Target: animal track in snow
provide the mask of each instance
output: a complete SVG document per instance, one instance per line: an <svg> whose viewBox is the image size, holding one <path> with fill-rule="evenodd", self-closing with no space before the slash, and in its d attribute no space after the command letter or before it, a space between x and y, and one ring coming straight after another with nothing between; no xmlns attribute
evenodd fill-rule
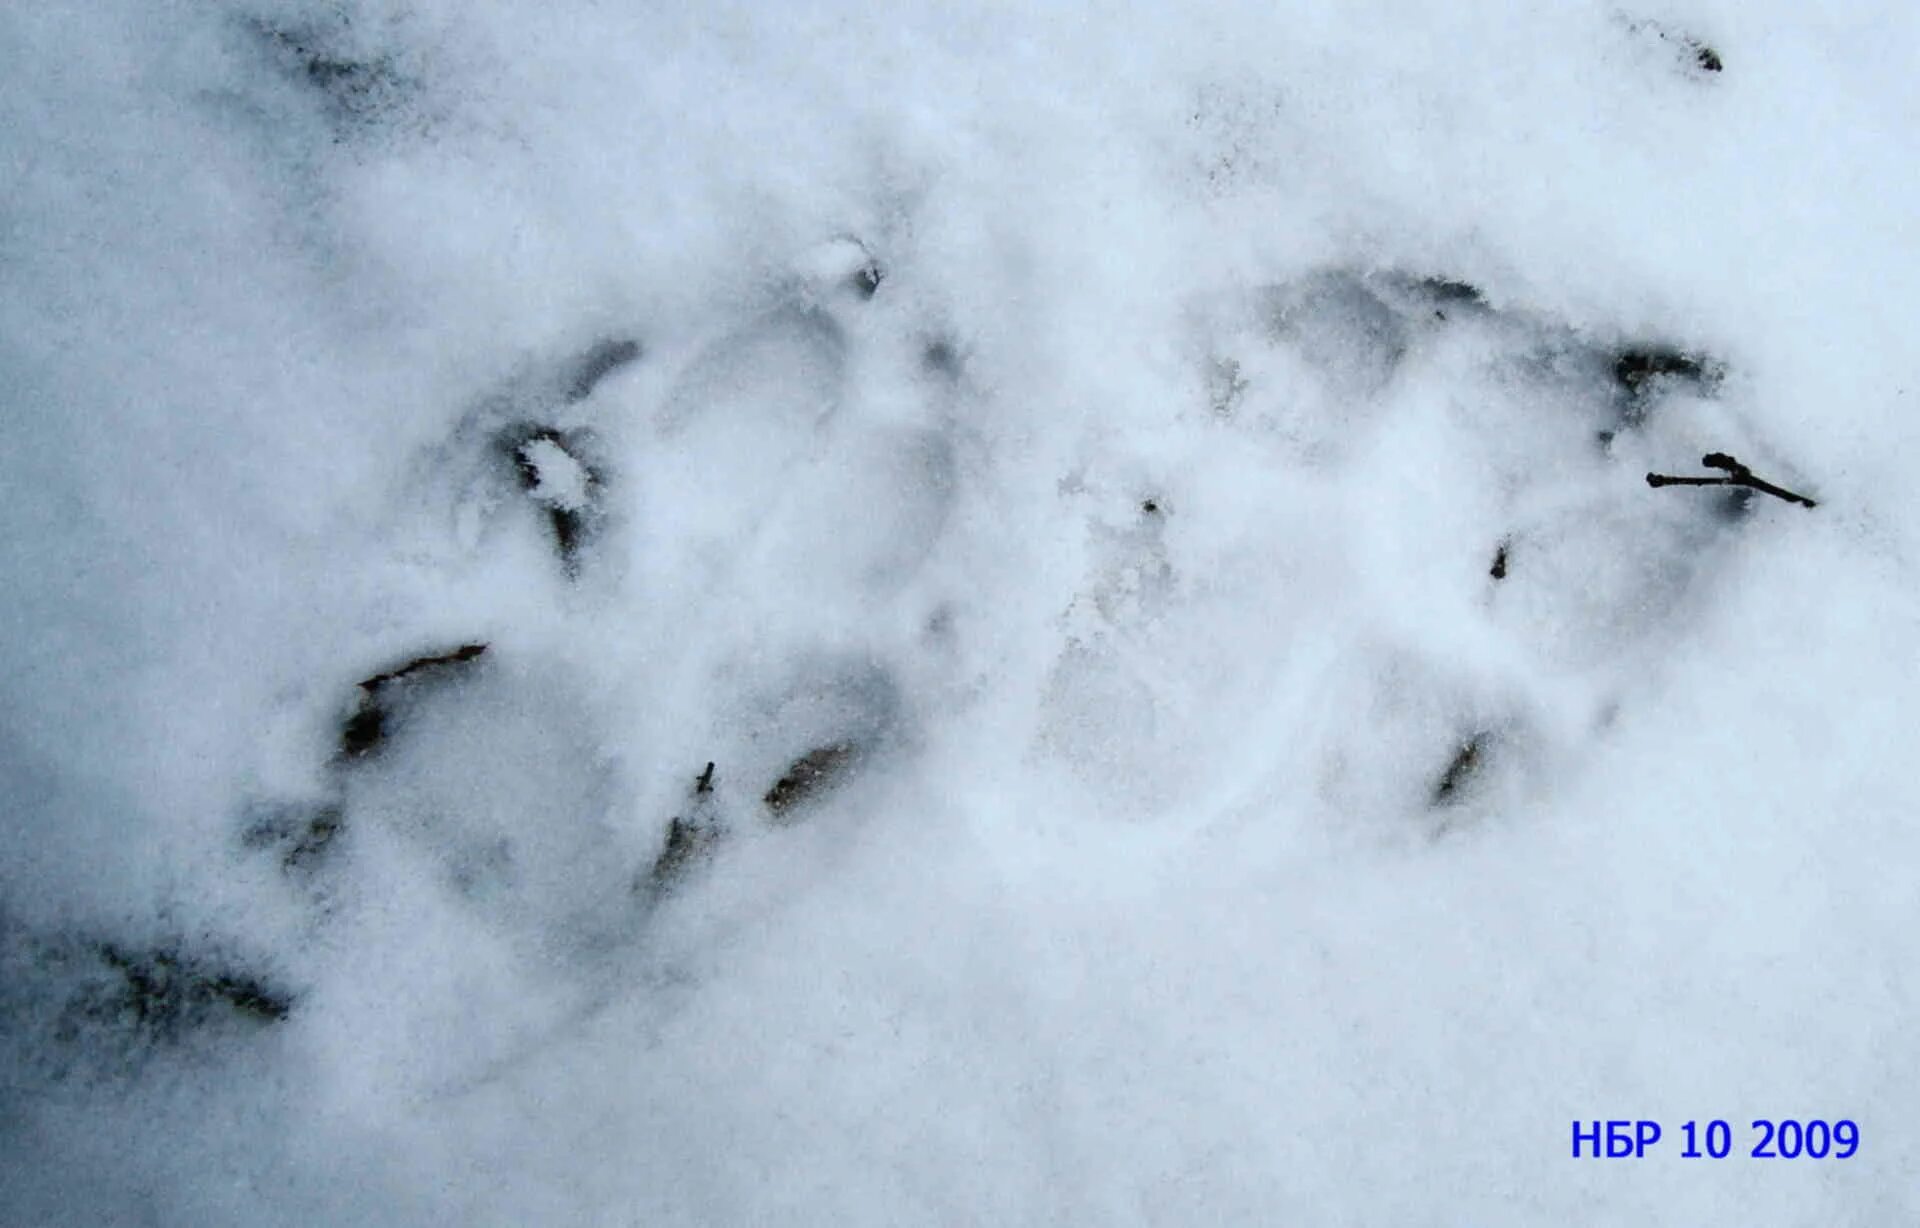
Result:
<svg viewBox="0 0 1920 1228"><path fill-rule="evenodd" d="M242 23L252 40L287 82L316 103L337 143L362 138L398 123L418 123L422 116L423 83L403 66L397 52L378 46L376 38L341 11L294 24L252 18Z"/></svg>
<svg viewBox="0 0 1920 1228"><path fill-rule="evenodd" d="M1464 280L1393 272L1332 269L1255 292L1224 295L1198 310L1199 396L1221 431L1262 446L1275 482L1309 482L1274 512L1301 516L1299 534L1332 534L1346 556L1329 570L1300 569L1302 584L1379 589L1376 601L1406 612L1384 627L1349 626L1310 607L1275 611L1271 639L1237 652L1248 675L1287 672L1291 643L1375 642L1323 670L1317 703L1334 731L1279 754L1319 777L1324 804L1345 815L1434 812L1440 830L1524 795L1506 786L1546 778L1534 769L1583 733L1569 722L1567 702L1598 712L1679 640L1704 571L1747 506L1650 501L1641 477L1654 456L1699 454L1706 441L1752 438L1726 401L1726 366L1687 345L1588 334L1490 299ZM1095 523L1094 567L1063 623L1068 638L1048 689L1039 747L1089 781L1112 781L1115 806L1166 807L1208 774L1165 767L1207 758L1181 735L1178 710L1246 709L1234 683L1207 679L1201 661L1236 649L1185 643L1210 576L1183 566L1179 553ZM1315 505L1313 474L1330 471L1417 491L1434 512L1430 523L1374 523L1345 505ZM1455 645L1426 633L1423 603L1474 611L1488 684L1449 685ZM1370 664L1383 650L1404 664L1381 675ZM1472 489L1453 484L1452 474L1476 474ZM1477 560L1458 543L1485 541Z"/></svg>
<svg viewBox="0 0 1920 1228"><path fill-rule="evenodd" d="M38 931L0 914L0 1018L12 1040L37 1044L40 1062L53 1062L55 1075L95 1077L127 1074L159 1050L199 1049L208 1044L221 1045L289 1018L298 996L252 962L203 935L192 940L136 941L84 933Z"/></svg>
<svg viewBox="0 0 1920 1228"><path fill-rule="evenodd" d="M587 635L599 635L630 599L653 607L652 579L665 576L689 604L688 660L718 662L704 707L678 714L713 760L671 808L643 815L628 792L651 765L613 762L573 671L516 648L512 616L493 625L500 640L431 648L360 681L320 798L255 804L239 821L242 846L269 857L321 902L324 922L363 932L397 865L419 883L406 907L547 969L586 990L607 954L644 943L650 913L694 886L738 839L813 820L842 792L913 744L910 706L882 651L853 644L787 654L787 663L736 656L727 632L696 617L700 602L731 603L741 618L761 607L784 619L797 603L859 611L902 594L945 528L957 478L954 446L937 413L898 406L873 414L853 381L861 345L843 313L876 310L885 275L865 244L839 240L809 255L792 280L738 323L659 351L618 335L526 368L474 404L445 444L419 459L423 500L448 499L467 526L461 558L482 558L537 525L570 578L594 574L604 559L636 560L639 578L573 590ZM930 382L961 371L957 344L923 373ZM626 683L644 692L651 672L627 665ZM908 330L906 344L921 347L930 330Z"/></svg>

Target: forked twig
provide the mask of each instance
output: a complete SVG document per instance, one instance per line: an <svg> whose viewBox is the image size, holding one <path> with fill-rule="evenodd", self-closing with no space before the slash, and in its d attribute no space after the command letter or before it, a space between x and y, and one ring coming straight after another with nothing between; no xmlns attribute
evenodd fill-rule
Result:
<svg viewBox="0 0 1920 1228"><path fill-rule="evenodd" d="M1816 501L1754 476L1749 468L1730 455L1716 452L1702 457L1702 465L1724 471L1725 477L1687 477L1648 473L1646 479L1650 487L1679 486L1738 486L1756 490L1810 509L1817 506Z"/></svg>

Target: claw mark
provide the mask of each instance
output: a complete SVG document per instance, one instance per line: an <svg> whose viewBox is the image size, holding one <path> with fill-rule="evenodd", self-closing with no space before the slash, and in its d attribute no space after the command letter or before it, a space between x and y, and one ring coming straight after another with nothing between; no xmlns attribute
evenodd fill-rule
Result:
<svg viewBox="0 0 1920 1228"><path fill-rule="evenodd" d="M601 481L600 474L578 456L580 432L564 433L549 427L520 423L502 433L497 445L510 457L522 489L545 510L562 566L569 578L576 578L579 568L579 551L590 529L595 493Z"/></svg>
<svg viewBox="0 0 1920 1228"><path fill-rule="evenodd" d="M419 84L401 75L388 55L372 59L353 59L330 50L327 30L317 27L304 30L278 29L267 23L251 23L255 34L264 41L287 75L310 86L324 101L338 137L365 128L418 91Z"/></svg>
<svg viewBox="0 0 1920 1228"><path fill-rule="evenodd" d="M1249 381L1243 376L1241 364L1234 358L1216 358L1209 361L1206 379L1209 403L1213 413L1220 418L1229 418L1249 386Z"/></svg>
<svg viewBox="0 0 1920 1228"><path fill-rule="evenodd" d="M444 654L416 658L394 669L371 676L357 684L362 694L358 708L342 728L340 754L345 759L362 758L378 748L387 737L389 711L382 701L382 692L394 683L408 680L424 672L471 661L487 651L487 643L468 643Z"/></svg>
<svg viewBox="0 0 1920 1228"><path fill-rule="evenodd" d="M1435 301L1445 303L1466 303L1476 305L1484 304L1485 300L1482 290L1470 283L1441 276L1430 276L1421 280L1420 285Z"/></svg>
<svg viewBox="0 0 1920 1228"><path fill-rule="evenodd" d="M650 871L649 880L655 892L664 892L683 880L695 866L709 857L724 833L716 823L676 816L671 819L666 840Z"/></svg>
<svg viewBox="0 0 1920 1228"><path fill-rule="evenodd" d="M671 889L699 863L707 859L725 834L725 825L706 812L710 804L708 800L713 791L715 764L710 760L695 782L693 792L695 799L692 817L675 816L670 821L666 840L649 873L647 883L656 897Z"/></svg>
<svg viewBox="0 0 1920 1228"><path fill-rule="evenodd" d="M1464 794L1464 790L1483 766L1482 761L1489 737L1484 733L1476 733L1462 744L1433 790L1430 803L1437 808L1457 803Z"/></svg>
<svg viewBox="0 0 1920 1228"><path fill-rule="evenodd" d="M792 764L787 771L764 795L764 803L775 816L782 816L842 779L859 753L852 743L841 742L820 747L808 752Z"/></svg>
<svg viewBox="0 0 1920 1228"><path fill-rule="evenodd" d="M1671 377L1701 384L1711 383L1712 374L1707 365L1697 358L1669 349L1624 350L1616 359L1613 370L1616 380L1631 393L1637 395L1656 377Z"/></svg>
<svg viewBox="0 0 1920 1228"><path fill-rule="evenodd" d="M371 694L387 684L436 667L469 661L487 652L488 646L484 641L462 645L444 654L416 658L395 669L371 676L358 684L361 689Z"/></svg>
<svg viewBox="0 0 1920 1228"><path fill-rule="evenodd" d="M1454 307L1469 309L1485 308L1487 304L1483 292L1476 286L1467 282L1440 276L1431 276L1420 279L1418 286L1434 305L1433 315L1437 319L1448 320L1447 308Z"/></svg>
<svg viewBox="0 0 1920 1228"><path fill-rule="evenodd" d="M120 976L122 983L107 1005L139 1026L168 1036L216 1004L261 1022L279 1022L291 1013L292 998L251 975L218 969L166 950L135 952L104 942L96 948L101 959Z"/></svg>
<svg viewBox="0 0 1920 1228"><path fill-rule="evenodd" d="M569 402L578 402L586 399L606 377L639 359L643 352L640 342L632 339L609 339L596 343L579 358L577 369L567 389L566 398Z"/></svg>
<svg viewBox="0 0 1920 1228"><path fill-rule="evenodd" d="M281 866L289 873L301 873L314 868L329 850L344 825L343 813L338 805L329 804L305 814L297 810L271 817L250 827L242 836L242 845L253 850L282 846Z"/></svg>

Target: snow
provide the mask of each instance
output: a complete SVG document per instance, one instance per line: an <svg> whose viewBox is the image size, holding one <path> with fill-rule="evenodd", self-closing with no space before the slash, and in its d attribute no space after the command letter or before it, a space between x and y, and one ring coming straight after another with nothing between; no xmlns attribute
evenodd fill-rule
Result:
<svg viewBox="0 0 1920 1228"><path fill-rule="evenodd" d="M0 353L6 399L0 737L0 1220L10 1223L1901 1223L1915 1218L1915 784L1905 762L1920 681L1910 356L1920 278L1910 227L1920 31L1908 6L1671 1L1662 7L1221 4L1181 14L1120 6L456 4L441 0L98 1L2 11ZM1754 1117L1854 1119L1864 1142L1851 1160L1747 1160ZM1650 1117L1669 1133L1644 1161L1571 1160L1572 1121ZM1820 505L1645 482L1716 451ZM1732 1123L1732 1159L1679 1159L1682 1121Z"/></svg>

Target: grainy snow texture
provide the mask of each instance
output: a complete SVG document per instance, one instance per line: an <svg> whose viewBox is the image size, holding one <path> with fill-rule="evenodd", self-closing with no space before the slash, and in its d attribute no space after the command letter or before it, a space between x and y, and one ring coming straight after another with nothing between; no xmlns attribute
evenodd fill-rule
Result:
<svg viewBox="0 0 1920 1228"><path fill-rule="evenodd" d="M1881 1226L1920 1221L1920 827L1919 251L1915 243L1920 21L1912 4L1748 2L1099 6L26 0L0 7L0 403L5 413L0 545L0 1221L10 1225L1776 1224ZM1751 1118L1853 1118L1864 1141L1849 1161L1750 1161ZM1648 1117L1670 1133L1642 1162L1571 1160L1573 1120ZM1647 485L1719 451L1817 508L1745 488ZM1681 1121L1732 1121L1733 1158L1680 1160Z"/></svg>

